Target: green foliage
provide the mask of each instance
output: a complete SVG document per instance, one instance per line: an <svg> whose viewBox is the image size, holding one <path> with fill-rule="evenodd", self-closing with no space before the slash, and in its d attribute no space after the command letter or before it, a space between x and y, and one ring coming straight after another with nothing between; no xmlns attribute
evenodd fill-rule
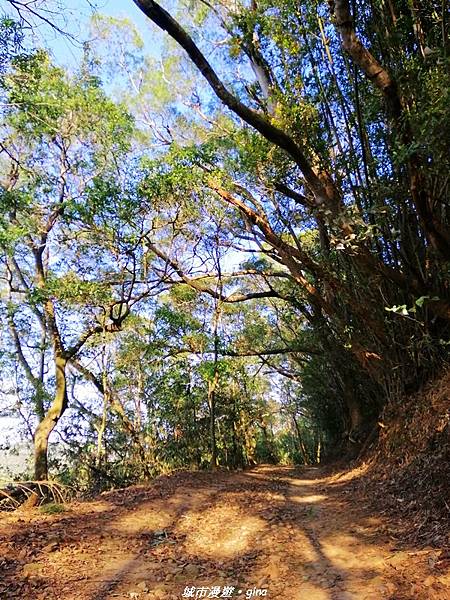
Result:
<svg viewBox="0 0 450 600"><path fill-rule="evenodd" d="M24 35L22 27L20 23L13 19L2 15L0 18L0 75L3 76L7 72L12 60L20 56L23 52L23 47Z"/></svg>
<svg viewBox="0 0 450 600"><path fill-rule="evenodd" d="M73 272L70 272L61 277L52 276L48 278L46 291L46 295L51 296L61 302L69 306L76 305L84 306L108 304L112 297L110 287L105 283L94 281L83 280ZM41 295L45 292L42 289L38 291Z"/></svg>
<svg viewBox="0 0 450 600"><path fill-rule="evenodd" d="M53 503L48 503L41 506L39 510L40 510L40 512L46 515L61 514L67 512L67 510L65 506L61 504L54 503L52 502Z"/></svg>
<svg viewBox="0 0 450 600"><path fill-rule="evenodd" d="M130 132L132 122L125 110L108 100L94 78L81 74L71 81L63 69L52 65L47 54L41 50L30 56L21 56L14 60L15 71L4 79L4 87L10 101L9 122L27 138L60 135L68 141L80 135L99 140L103 143L97 146L98 151L104 150L105 141L120 145ZM122 149L127 149L125 144Z"/></svg>
<svg viewBox="0 0 450 600"><path fill-rule="evenodd" d="M2 324L8 332L3 355L18 383L8 382L34 425L45 414L56 385L52 347L79 348L80 371L68 366L71 413L67 430L70 464L64 476L84 490L123 485L177 468L205 468L211 461L214 431L219 465L235 469L255 462L311 463L365 439L385 402L418 386L448 359L450 302L448 282L449 240L448 172L450 107L447 50L440 7L428 0L417 11L402 3L362 2L353 8L357 35L395 83L382 91L343 48L338 23L326 2L265 1L230 8L196 3L179 17L202 48L215 48L208 58L234 98L225 109L174 41L164 42L160 56L151 55L131 20L96 16L92 21L93 39L75 73L54 64L44 50L22 53L22 30L11 20L0 21L4 146L0 200L0 244L2 252ZM271 130L270 141L234 111L238 100L253 110L261 130Z"/></svg>

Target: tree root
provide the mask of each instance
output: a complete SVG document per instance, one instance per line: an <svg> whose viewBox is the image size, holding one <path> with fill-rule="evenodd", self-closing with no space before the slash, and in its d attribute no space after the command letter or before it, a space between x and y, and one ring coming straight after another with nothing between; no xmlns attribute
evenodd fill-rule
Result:
<svg viewBox="0 0 450 600"><path fill-rule="evenodd" d="M12 511L21 508L25 509L51 502L62 504L68 501L73 494L73 489L56 482L44 480L46 481L18 481L2 482L3 486L0 489L0 511Z"/></svg>

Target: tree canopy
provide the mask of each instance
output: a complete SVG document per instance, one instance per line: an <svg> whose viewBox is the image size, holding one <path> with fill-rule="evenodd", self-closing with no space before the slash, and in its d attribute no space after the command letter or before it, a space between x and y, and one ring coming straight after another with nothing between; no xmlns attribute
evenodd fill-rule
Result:
<svg viewBox="0 0 450 600"><path fill-rule="evenodd" d="M143 22L94 14L76 70L61 66L47 50L29 41L24 12L2 18L1 62L0 315L3 333L0 351L2 405L6 414L19 416L35 447L34 479L49 478L48 443L59 435L52 458L64 461L54 471L83 487L137 481L174 468L240 468L260 462L311 463L359 450L376 432L380 415L386 404L403 402L448 360L450 310L449 145L450 100L448 29L442 2L319 1L177 2L161 6L151 0L136 0ZM157 29L165 31L160 47L149 47Z"/></svg>

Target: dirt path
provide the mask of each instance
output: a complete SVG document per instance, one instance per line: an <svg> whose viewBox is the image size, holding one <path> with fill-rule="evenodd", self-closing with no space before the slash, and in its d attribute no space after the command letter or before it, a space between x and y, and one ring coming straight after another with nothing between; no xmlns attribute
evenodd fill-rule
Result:
<svg viewBox="0 0 450 600"><path fill-rule="evenodd" d="M27 600L179 599L188 598L283 598L291 600L404 600L444 600L450 597L450 580L447 555L434 549L400 548L398 540L382 517L370 514L363 504L352 503L345 481L324 476L316 469L295 470L279 467L262 467L248 472L233 474L182 473L160 478L148 487L140 486L103 494L96 501L70 504L63 514L44 515L40 510L0 515L0 598Z"/></svg>

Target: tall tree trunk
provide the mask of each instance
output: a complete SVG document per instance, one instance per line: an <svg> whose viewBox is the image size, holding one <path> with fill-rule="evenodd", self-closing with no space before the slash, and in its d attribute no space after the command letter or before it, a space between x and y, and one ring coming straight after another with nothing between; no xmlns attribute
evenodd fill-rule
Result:
<svg viewBox="0 0 450 600"><path fill-rule="evenodd" d="M218 379L218 373L216 369L212 381L208 382L208 401L210 417L210 440L211 458L210 463L211 469L215 470L218 466L217 457L216 429L216 421L215 417L216 399L215 390L217 385Z"/></svg>
<svg viewBox="0 0 450 600"><path fill-rule="evenodd" d="M341 385L343 400L347 410L347 429L349 436L353 432L357 432L358 430L364 422L364 415L363 415L360 403L357 398L356 393L352 384L348 379L345 381L343 377L339 377Z"/></svg>
<svg viewBox="0 0 450 600"><path fill-rule="evenodd" d="M66 369L67 359L56 353L55 360L55 368L56 386L54 399L46 415L40 422L36 429L34 436L34 478L39 481L48 479L48 443L49 437L67 407L68 400L67 395Z"/></svg>
<svg viewBox="0 0 450 600"><path fill-rule="evenodd" d="M214 356L214 367L212 380L208 382L208 402L210 413L210 433L211 461L210 463L211 469L215 470L218 466L216 432L216 417L215 413L216 407L216 390L219 380L218 362L219 358L219 336L218 332L221 313L220 297L222 296L223 290L221 271L220 257L217 250L215 260L218 272L218 281L216 287L216 292L217 296L215 300L215 305L214 309L213 322ZM220 247L217 245L217 249Z"/></svg>
<svg viewBox="0 0 450 600"><path fill-rule="evenodd" d="M218 466L217 455L216 430L216 388L219 380L218 363L219 340L218 335L219 307L216 305L214 317L213 329L214 341L214 362L213 377L208 383L208 401L210 421L210 445L211 455L210 466L214 471Z"/></svg>
<svg viewBox="0 0 450 600"><path fill-rule="evenodd" d="M321 434L320 430L316 430L316 445L315 460L316 464L320 464L321 460L322 445Z"/></svg>
<svg viewBox="0 0 450 600"><path fill-rule="evenodd" d="M302 434L301 433L299 424L294 414L292 414L292 417L295 428L297 434L299 445L302 455L304 463L304 465L308 465L309 464L309 460L307 451L304 443Z"/></svg>

